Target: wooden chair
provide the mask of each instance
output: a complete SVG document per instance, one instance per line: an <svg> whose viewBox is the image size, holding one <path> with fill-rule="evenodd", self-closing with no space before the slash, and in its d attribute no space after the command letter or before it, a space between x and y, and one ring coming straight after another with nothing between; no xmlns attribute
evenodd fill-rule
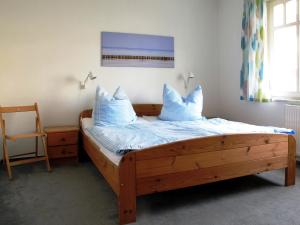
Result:
<svg viewBox="0 0 300 225"><path fill-rule="evenodd" d="M51 171L51 169L48 157L46 141L46 133L43 132L39 114L37 102L33 105L28 106L6 107L0 107L0 119L2 132L3 146L3 161L6 165L9 179L12 179L11 167L24 164L32 163L40 161L46 161L48 171ZM36 129L34 133L20 134L12 135L10 136L6 135L5 121L3 118L3 114L7 113L28 112L33 112L36 111ZM35 138L35 151L33 152L9 156L9 153L7 144L7 140L11 141L15 141L18 139L25 139L27 138ZM39 136L42 140L42 144L44 149L44 156L38 156L38 140ZM35 155L32 157L33 153ZM23 158L19 157L23 156Z"/></svg>

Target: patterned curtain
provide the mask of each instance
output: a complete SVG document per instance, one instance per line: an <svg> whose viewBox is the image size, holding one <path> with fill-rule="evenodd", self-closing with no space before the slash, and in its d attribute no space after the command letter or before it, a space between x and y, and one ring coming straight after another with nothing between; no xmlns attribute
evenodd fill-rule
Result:
<svg viewBox="0 0 300 225"><path fill-rule="evenodd" d="M266 102L270 101L270 95L269 80L266 74L266 57L265 53L266 49L266 35L267 15L266 0L244 0L244 8L242 24L242 32L241 47L243 51L243 62L241 71L240 76L241 100L260 102Z"/></svg>

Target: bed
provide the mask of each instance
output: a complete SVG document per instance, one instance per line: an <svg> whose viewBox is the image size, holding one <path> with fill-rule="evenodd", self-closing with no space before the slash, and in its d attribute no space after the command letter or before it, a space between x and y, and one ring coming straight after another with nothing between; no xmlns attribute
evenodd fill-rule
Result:
<svg viewBox="0 0 300 225"><path fill-rule="evenodd" d="M84 131L82 122L84 118L90 118L92 114L92 110L85 110L80 115L80 122L83 148L99 171L104 177L115 193L118 199L119 219L120 224L124 224L131 223L136 221L136 198L143 195L188 187L255 174L267 171L279 169L285 169L285 186L295 185L296 157L296 143L293 135L281 134L257 133L220 135L174 142L144 149L140 151L133 151L129 152L117 159L113 159L108 155L108 151L101 151L99 145ZM137 104L133 106L138 116L158 116L160 112L162 105L156 104Z"/></svg>

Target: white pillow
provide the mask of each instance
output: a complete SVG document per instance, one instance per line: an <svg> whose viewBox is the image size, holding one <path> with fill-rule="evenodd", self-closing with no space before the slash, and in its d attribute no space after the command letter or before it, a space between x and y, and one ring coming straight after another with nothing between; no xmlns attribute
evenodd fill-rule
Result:
<svg viewBox="0 0 300 225"><path fill-rule="evenodd" d="M137 118L136 114L129 99L124 91L119 87L115 92L113 96L109 95L106 91L102 90L98 87L96 91L96 99L93 118L94 120L94 125L100 126L117 125L123 126L135 122ZM100 91L103 93L99 95Z"/></svg>
<svg viewBox="0 0 300 225"><path fill-rule="evenodd" d="M161 113L159 119L167 121L190 121L199 120L203 119L202 115L203 101L202 87L199 84L187 97L183 97L174 89L165 83L163 93L163 105Z"/></svg>

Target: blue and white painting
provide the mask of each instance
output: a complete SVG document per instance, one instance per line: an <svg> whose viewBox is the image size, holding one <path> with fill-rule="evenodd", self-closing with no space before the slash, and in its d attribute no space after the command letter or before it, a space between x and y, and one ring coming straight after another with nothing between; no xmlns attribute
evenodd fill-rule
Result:
<svg viewBox="0 0 300 225"><path fill-rule="evenodd" d="M102 44L101 65L105 67L142 67L165 68L174 68L174 38L172 37L151 35L133 34L128 33L106 32L102 32L101 36L102 38Z"/></svg>

